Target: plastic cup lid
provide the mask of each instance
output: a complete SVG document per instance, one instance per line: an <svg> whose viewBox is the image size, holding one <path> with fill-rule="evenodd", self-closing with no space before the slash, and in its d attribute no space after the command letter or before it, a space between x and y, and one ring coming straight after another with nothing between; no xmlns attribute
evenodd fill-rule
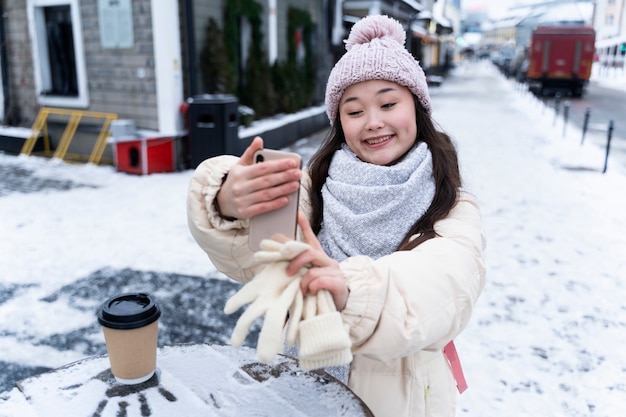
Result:
<svg viewBox="0 0 626 417"><path fill-rule="evenodd" d="M148 294L142 293L130 293L128 294L122 294L111 298L101 305L97 313L99 323L103 326L114 329L133 329L145 326L155 321L160 317L161 313L160 309L154 297Z"/></svg>

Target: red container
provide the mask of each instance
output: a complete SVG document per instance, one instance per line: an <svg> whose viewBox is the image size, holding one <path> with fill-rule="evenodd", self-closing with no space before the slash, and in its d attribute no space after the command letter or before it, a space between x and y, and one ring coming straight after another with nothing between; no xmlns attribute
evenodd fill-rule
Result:
<svg viewBox="0 0 626 417"><path fill-rule="evenodd" d="M114 146L115 152L115 162L117 171L141 175L164 172L171 172L175 170L175 142L173 137L138 137L137 138L117 139Z"/></svg>

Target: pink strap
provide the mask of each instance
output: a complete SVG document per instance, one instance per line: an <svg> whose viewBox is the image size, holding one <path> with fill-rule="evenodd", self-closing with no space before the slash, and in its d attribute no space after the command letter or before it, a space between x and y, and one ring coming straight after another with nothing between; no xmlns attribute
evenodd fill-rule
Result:
<svg viewBox="0 0 626 417"><path fill-rule="evenodd" d="M452 371L459 393L463 393L468 387L466 382L460 361L453 341L451 341L444 347L443 352L450 364Z"/></svg>

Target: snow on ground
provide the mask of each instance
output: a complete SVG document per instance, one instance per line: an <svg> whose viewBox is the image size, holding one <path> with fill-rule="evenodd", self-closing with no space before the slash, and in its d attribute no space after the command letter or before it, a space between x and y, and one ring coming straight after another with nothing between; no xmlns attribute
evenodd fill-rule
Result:
<svg viewBox="0 0 626 417"><path fill-rule="evenodd" d="M438 101L438 92L434 94L435 116L458 140L465 177L481 202L488 239L488 284L468 328L457 341L468 376L470 388L460 399L460 415L477 416L619 416L626 405L626 355L622 348L626 339L626 303L623 299L626 261L626 238L615 231L626 230L626 219L623 213L623 193L625 182L623 166L610 160L608 173L602 174L604 151L587 142L580 147L580 132L573 129L563 138L561 123L554 124L553 113L530 95L521 93L512 82L496 79L489 82L492 93L503 95L501 100L482 100L475 110L473 96L492 95L484 91L485 83L476 82L476 67L458 69L455 79L445 87L455 87L455 96L468 99Z"/></svg>
<svg viewBox="0 0 626 417"><path fill-rule="evenodd" d="M435 119L457 140L466 186L476 194L481 205L488 242L488 283L466 330L456 340L470 389L460 397L458 416L488 417L493 416L618 416L626 409L626 304L624 297L626 261L626 219L622 205L626 181L623 165L612 159L607 174L602 174L603 152L589 143L579 146L580 133L571 128L564 138L549 109L505 79L487 62L461 64L441 87L431 90ZM89 355L76 344L70 350L40 342L55 333L71 332L94 321L95 299L82 300L47 302L43 298L102 269L150 271L221 279L192 239L186 226L185 197L191 171L140 176L118 173L111 167L82 166L0 154L0 167L10 170L13 180L0 185L0 362L54 368ZM20 415L20 393L16 389L0 394L0 416ZM15 190L18 173L22 172L33 192ZM315 142L303 140L291 147L309 155ZM103 343L100 335L95 334L96 343Z"/></svg>

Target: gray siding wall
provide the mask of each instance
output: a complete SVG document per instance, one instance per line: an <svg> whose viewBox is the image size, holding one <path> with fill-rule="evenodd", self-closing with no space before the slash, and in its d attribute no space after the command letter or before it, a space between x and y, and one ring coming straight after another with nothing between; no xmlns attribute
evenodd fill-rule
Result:
<svg viewBox="0 0 626 417"><path fill-rule="evenodd" d="M134 119L138 128L156 130L158 126L154 50L150 4L150 0L132 0L133 14L134 44L132 48L122 49L105 49L101 47L97 0L81 0L80 5L88 87L90 100L87 110L116 113L121 118ZM9 80L11 105L8 116L13 120L20 120L22 126L30 127L34 121L40 108L35 87L26 5L26 0L13 0L4 3L4 19L7 42L7 58L9 65ZM324 14L327 1L293 0L277 0L278 38L278 60L286 60L287 48L287 11L290 6L310 11L316 28L314 40L319 79L317 99L322 100L327 75L333 63L328 49L327 28L328 23ZM193 0L193 7L196 53L201 51L209 17L213 17L222 25L224 0ZM265 49L269 50L268 24L267 20L268 0L257 0L265 9L264 17Z"/></svg>
<svg viewBox="0 0 626 417"><path fill-rule="evenodd" d="M90 96L89 110L94 111L117 113L122 119L134 119L138 128L157 130L158 126L155 69L150 0L132 0L133 18L134 44L132 48L122 49L105 49L101 47L97 4L97 0L81 0L81 15L83 26L83 35L87 72L88 88Z"/></svg>
<svg viewBox="0 0 626 417"><path fill-rule="evenodd" d="M27 23L26 0L4 1L4 22L6 34L7 59L8 63L9 93L10 105L8 109L8 121L20 122L21 125L30 127L34 121L39 110L39 105L36 100L30 38Z"/></svg>
<svg viewBox="0 0 626 417"><path fill-rule="evenodd" d="M87 77L90 100L86 110L115 113L121 118L134 119L138 128L156 130L158 126L157 115L153 44L150 0L133 0L134 47L126 49L105 49L101 47L97 4L97 0L81 0L80 4ZM20 120L20 125L30 127L34 121L40 108L35 90L34 71L31 50L32 45L29 33L26 0L13 0L5 3L5 14L4 19L7 42L7 58L9 65L9 78L11 106L9 110Z"/></svg>

